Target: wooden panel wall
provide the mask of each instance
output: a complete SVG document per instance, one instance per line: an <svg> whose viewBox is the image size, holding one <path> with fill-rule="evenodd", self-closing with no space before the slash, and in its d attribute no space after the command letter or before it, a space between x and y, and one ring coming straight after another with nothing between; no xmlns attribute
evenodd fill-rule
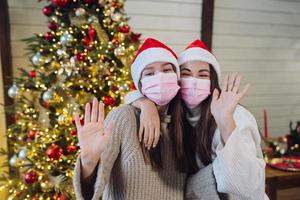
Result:
<svg viewBox="0 0 300 200"><path fill-rule="evenodd" d="M289 131L289 120L300 120L300 24L300 1L296 0L287 1L281 0L215 0L214 30L213 37L213 46L214 52L220 61L224 73L235 71L241 72L252 85L249 95L244 99L243 104L251 110L256 117L261 128L263 128L263 109L267 109L269 116L269 120L270 134L274 136L281 135Z"/></svg>

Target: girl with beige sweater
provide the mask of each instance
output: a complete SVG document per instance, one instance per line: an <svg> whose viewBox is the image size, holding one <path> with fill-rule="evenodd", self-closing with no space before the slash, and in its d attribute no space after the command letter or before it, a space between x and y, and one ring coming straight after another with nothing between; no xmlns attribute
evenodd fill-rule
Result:
<svg viewBox="0 0 300 200"><path fill-rule="evenodd" d="M189 170L189 155L186 151L186 141L184 140L182 128L182 109L179 97L177 93L179 89L178 83L179 73L179 69L175 53L169 48L160 42L151 38L146 40L139 50L135 59L132 65L132 77L137 88L148 95L151 99L157 103L157 107L160 118L161 136L156 148L148 151L138 140L139 118L139 111L133 107L128 105L121 106L112 110L104 120L104 111L103 104L94 99L92 105L87 103L85 109L84 125L80 124L79 115L74 116L78 132L78 136L81 152L77 160L74 172L73 180L76 198L81 200L86 199L98 200L101 196L103 200L159 200L183 200L187 173ZM212 185L210 190L215 191L214 185ZM216 197L212 199L218 199L218 195Z"/></svg>

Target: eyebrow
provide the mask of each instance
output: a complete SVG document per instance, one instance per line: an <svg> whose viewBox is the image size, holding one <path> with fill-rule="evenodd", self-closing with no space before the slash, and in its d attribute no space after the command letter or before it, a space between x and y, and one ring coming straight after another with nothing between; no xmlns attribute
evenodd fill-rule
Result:
<svg viewBox="0 0 300 200"><path fill-rule="evenodd" d="M184 71L185 70L191 72L191 70L187 68L183 68L179 71Z"/></svg>
<svg viewBox="0 0 300 200"><path fill-rule="evenodd" d="M154 68L153 66L148 66L150 67L147 67L143 70L150 70Z"/></svg>
<svg viewBox="0 0 300 200"><path fill-rule="evenodd" d="M167 63L162 64L162 66L171 65L173 64L167 62Z"/></svg>
<svg viewBox="0 0 300 200"><path fill-rule="evenodd" d="M210 71L206 69L203 69L198 71L200 73L202 72L206 72L210 73Z"/></svg>

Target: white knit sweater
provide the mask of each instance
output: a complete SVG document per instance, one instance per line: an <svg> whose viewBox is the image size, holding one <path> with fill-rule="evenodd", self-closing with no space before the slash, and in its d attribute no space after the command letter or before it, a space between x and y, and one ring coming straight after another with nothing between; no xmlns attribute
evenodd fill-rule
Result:
<svg viewBox="0 0 300 200"><path fill-rule="evenodd" d="M213 172L216 179L218 192L228 194L230 200L270 200L265 193L265 165L261 148L261 139L256 120L252 114L242 106L237 106L233 116L236 124L236 127L227 141L225 145L223 145L219 129L215 130L212 147L213 151ZM144 96L138 91L132 91L125 98L125 103L129 104ZM201 171L203 165L198 157L197 161ZM201 117L200 116L190 116L198 120ZM193 185L192 187L197 187L197 185Z"/></svg>

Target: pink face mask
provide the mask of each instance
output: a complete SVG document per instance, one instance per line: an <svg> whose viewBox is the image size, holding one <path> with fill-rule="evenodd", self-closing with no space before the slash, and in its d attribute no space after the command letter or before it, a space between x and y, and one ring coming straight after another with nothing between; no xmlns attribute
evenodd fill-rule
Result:
<svg viewBox="0 0 300 200"><path fill-rule="evenodd" d="M145 77L141 80L142 86L142 93L152 101L161 106L164 105L168 104L176 95L180 87L179 87L178 83L177 74L175 73L158 73L157 75L149 76L150 77Z"/></svg>
<svg viewBox="0 0 300 200"><path fill-rule="evenodd" d="M189 108L194 108L198 105L204 100L211 94L210 89L211 81L206 79L199 79L192 77L188 77L190 78L181 78L180 83L180 88L181 86L180 93L181 91L181 96L183 100Z"/></svg>

